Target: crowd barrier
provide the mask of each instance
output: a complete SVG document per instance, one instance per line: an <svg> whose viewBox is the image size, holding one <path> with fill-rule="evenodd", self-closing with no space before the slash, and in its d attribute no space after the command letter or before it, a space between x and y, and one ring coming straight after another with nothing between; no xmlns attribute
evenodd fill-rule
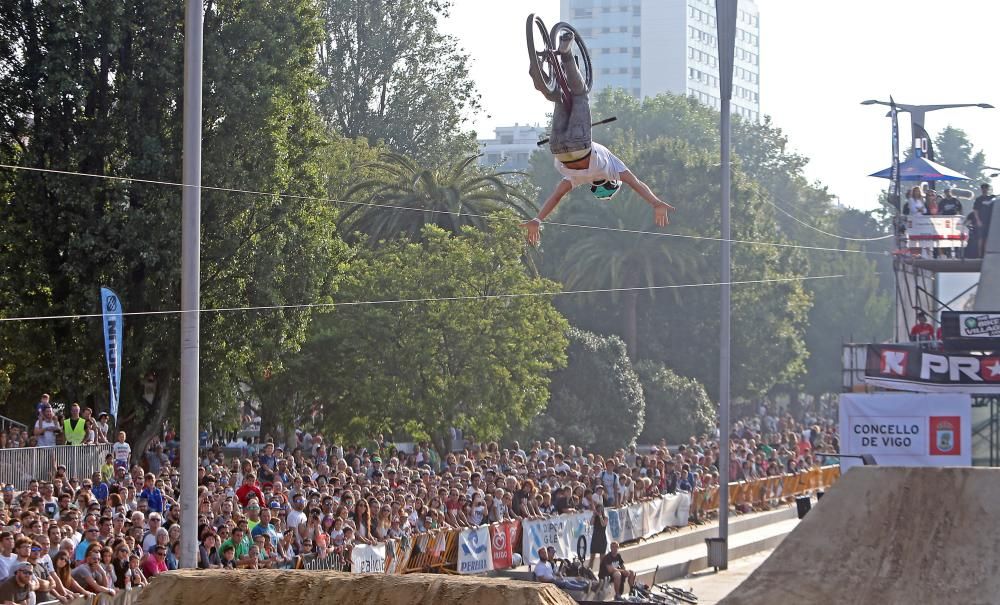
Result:
<svg viewBox="0 0 1000 605"><path fill-rule="evenodd" d="M23 490L27 488L30 481L40 479L51 479L57 466L65 465L67 477L85 478L89 476L103 465L105 457L112 452L112 444L99 444L95 445L67 445L48 447L18 448L0 449L0 482L14 485L16 490Z"/></svg>
<svg viewBox="0 0 1000 605"><path fill-rule="evenodd" d="M579 553L588 554L593 533L592 513L572 513L534 520L526 519L463 529L436 530L372 545L356 545L351 554L351 570L356 573L404 574L418 572L477 573L511 567L517 553L525 563L536 563L538 548L552 546L559 558L572 558ZM715 488L668 495L607 510L608 519L607 540L623 543L651 537L669 528L687 526L690 517L719 510L719 489ZM834 484L840 475L839 466L827 466L798 473L730 483L730 506L737 510L764 510L800 495L809 494Z"/></svg>
<svg viewBox="0 0 1000 605"><path fill-rule="evenodd" d="M142 586L127 590L118 590L115 596L99 595L88 598L77 598L69 602L67 605L132 605L137 601L142 590ZM37 605L62 605L58 600L41 602Z"/></svg>

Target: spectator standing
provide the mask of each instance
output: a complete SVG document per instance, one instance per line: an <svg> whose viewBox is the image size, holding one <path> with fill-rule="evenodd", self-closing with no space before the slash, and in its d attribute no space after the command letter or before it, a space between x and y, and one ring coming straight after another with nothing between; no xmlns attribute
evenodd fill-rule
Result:
<svg viewBox="0 0 1000 605"><path fill-rule="evenodd" d="M928 342L934 339L934 328L928 321L926 314L922 312L918 312L916 317L917 323L912 326L910 330L910 340L916 342Z"/></svg>
<svg viewBox="0 0 1000 605"><path fill-rule="evenodd" d="M53 412L51 405L48 401L48 396L43 394L43 400L39 405L39 413L33 431L39 447L51 447L57 445L57 436L61 434L59 423Z"/></svg>
<svg viewBox="0 0 1000 605"><path fill-rule="evenodd" d="M156 476L151 472L145 474L144 479L144 486L138 497L146 500L149 510L162 513L164 501L162 491L155 486Z"/></svg>
<svg viewBox="0 0 1000 605"><path fill-rule="evenodd" d="M982 258L985 252L985 247L988 236L995 196L990 193L990 184L983 183L981 186L981 195L976 198L973 206L971 226L976 230L977 249L975 251L975 258Z"/></svg>
<svg viewBox="0 0 1000 605"><path fill-rule="evenodd" d="M593 531L591 539L590 550L591 556L588 564L588 568L592 568L596 557L603 557L608 548L607 539L607 532L608 518L602 504L597 504L595 507L592 520L592 525Z"/></svg>
<svg viewBox="0 0 1000 605"><path fill-rule="evenodd" d="M75 402L70 406L70 417L63 421L63 430L67 445L79 445L83 443L86 437L86 420L80 416L81 409L79 404Z"/></svg>
<svg viewBox="0 0 1000 605"><path fill-rule="evenodd" d="M952 188L948 187L944 189L944 196L938 204L938 215L945 216L961 215L963 210L961 202L958 198L954 197Z"/></svg>
<svg viewBox="0 0 1000 605"><path fill-rule="evenodd" d="M118 439L111 447L111 455L115 466L123 466L128 469L132 456L132 446L125 441L125 431L118 431Z"/></svg>

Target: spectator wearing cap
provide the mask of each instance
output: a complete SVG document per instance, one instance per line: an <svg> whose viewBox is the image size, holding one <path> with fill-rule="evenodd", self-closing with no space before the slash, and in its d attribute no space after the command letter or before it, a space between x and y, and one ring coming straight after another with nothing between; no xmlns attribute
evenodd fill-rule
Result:
<svg viewBox="0 0 1000 605"><path fill-rule="evenodd" d="M30 563L25 562L16 565L11 571L11 575L7 579L0 583L0 603L34 603L34 591L37 587L37 583L33 576L33 569Z"/></svg>

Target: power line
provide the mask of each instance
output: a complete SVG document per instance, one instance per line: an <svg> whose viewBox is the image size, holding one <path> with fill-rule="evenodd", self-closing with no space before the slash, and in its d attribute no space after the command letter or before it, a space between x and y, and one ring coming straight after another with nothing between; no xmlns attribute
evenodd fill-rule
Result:
<svg viewBox="0 0 1000 605"><path fill-rule="evenodd" d="M866 238L859 238L844 236L828 232L811 225L803 221L770 200L764 199L763 201L772 206L793 220L807 228L822 234L842 240L863 242L872 241L878 241L888 239L895 236L891 234L876 237Z"/></svg>
<svg viewBox="0 0 1000 605"><path fill-rule="evenodd" d="M121 316L140 316L177 315L196 312L205 313L216 313L344 307L436 302L450 302L538 297L604 293L709 287L727 285L727 282L698 283L637 287L527 293L513 293L443 297L412 298L324 303L311 303L259 306L212 308L186 311L176 310L125 312ZM845 274L808 276L737 281L728 282L728 285L747 285L844 278ZM0 322L17 322L51 320L73 320L103 317L101 313L77 314L15 317L8 318L0 317Z"/></svg>
<svg viewBox="0 0 1000 605"><path fill-rule="evenodd" d="M275 198L325 202L346 205L437 214L455 214L450 211L418 208L370 202L355 202L321 197L293 194L271 193L244 189L202 185L188 185L181 183L131 177L125 177L51 169L0 164L0 168L10 170L62 175L177 187L199 187L203 190L261 196ZM785 243L729 239L714 237L668 233L547 221L545 225L596 230L662 237L720 242L727 241L738 244L757 245L796 249L876 255L883 255L887 253L861 250L847 250L836 248ZM479 214L463 213L464 216L479 218L495 218Z"/></svg>

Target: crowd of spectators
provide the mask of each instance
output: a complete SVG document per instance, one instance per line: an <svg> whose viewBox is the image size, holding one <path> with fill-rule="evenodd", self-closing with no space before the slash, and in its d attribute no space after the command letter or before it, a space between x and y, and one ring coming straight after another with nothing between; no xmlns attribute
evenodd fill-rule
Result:
<svg viewBox="0 0 1000 605"><path fill-rule="evenodd" d="M968 238L965 248L944 248L944 256L955 258L983 258L991 221L994 198L989 184L983 183L980 187L980 195L974 199L971 211L965 216L964 225L968 232ZM953 194L957 191L949 187L945 187L941 196L934 190L918 185L908 190L902 209L903 215L950 216L959 216L964 214L962 201ZM937 249L933 249L933 258L939 258L941 252Z"/></svg>
<svg viewBox="0 0 1000 605"><path fill-rule="evenodd" d="M284 444L266 438L248 456L228 457L220 445L203 448L198 480L199 568L290 568L305 559L334 555L347 564L352 547L437 529L468 527L511 519L536 518L576 511L591 511L600 516L604 506L617 506L680 491L704 490L718 484L718 432L691 437L685 444L622 448L606 455L551 439L520 443L465 443L461 450L440 455L427 443L402 450L379 435L363 446L329 444L322 435L298 431ZM170 433L153 442L143 456L133 456L124 432L119 432L104 465L86 477L68 477L63 466L50 477L38 478L20 492L5 484L0 502L0 603L8 590L16 591L30 570L31 585L40 598L69 599L72 595L114 591L145 583L152 576L177 567L180 542L179 476ZM800 422L762 406L757 413L736 423L731 434L731 481L804 471L823 461L816 453L837 451L836 424L809 417ZM693 505L691 521L702 522L705 516ZM39 407L39 418L49 418L43 402Z"/></svg>

